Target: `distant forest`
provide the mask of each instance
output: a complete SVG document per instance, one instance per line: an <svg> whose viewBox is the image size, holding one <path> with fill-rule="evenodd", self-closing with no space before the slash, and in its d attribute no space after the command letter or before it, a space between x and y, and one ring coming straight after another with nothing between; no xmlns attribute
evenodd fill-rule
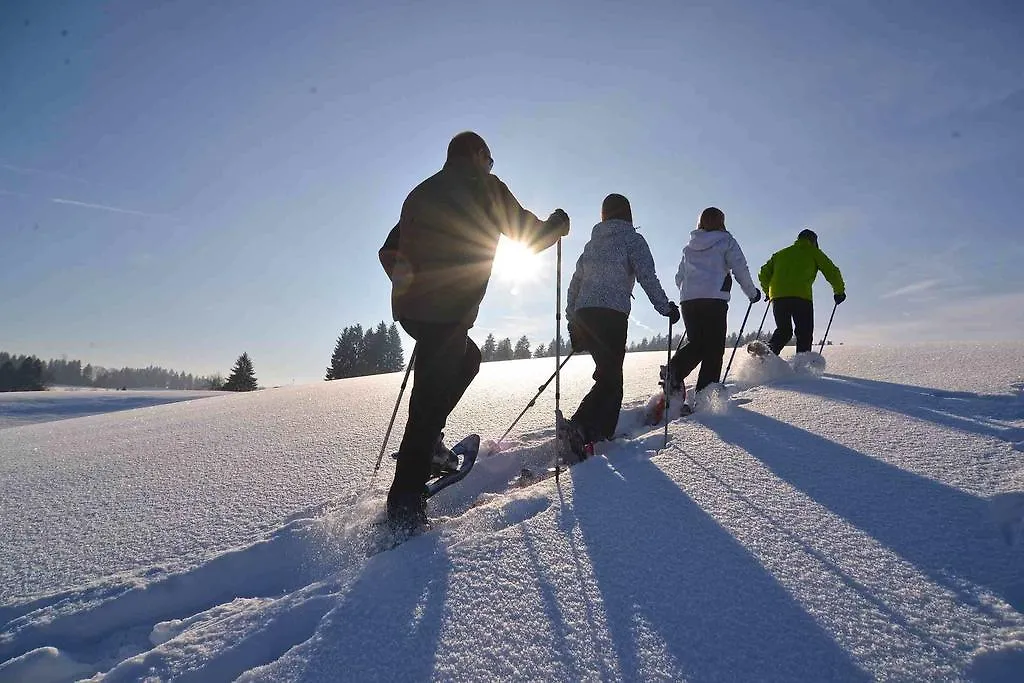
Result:
<svg viewBox="0 0 1024 683"><path fill-rule="evenodd" d="M0 391L37 391L53 385L122 389L208 389L211 385L212 377L199 376L153 366L145 368L129 368L111 369L89 364L83 365L80 360L54 359L45 362L35 356L15 355L0 350Z"/></svg>

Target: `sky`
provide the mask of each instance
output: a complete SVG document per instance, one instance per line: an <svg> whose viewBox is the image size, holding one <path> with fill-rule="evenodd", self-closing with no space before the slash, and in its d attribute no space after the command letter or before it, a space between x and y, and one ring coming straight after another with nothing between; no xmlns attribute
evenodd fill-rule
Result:
<svg viewBox="0 0 1024 683"><path fill-rule="evenodd" d="M560 206L573 220L563 247L563 288L610 191L627 195L669 295L683 245L702 208L720 206L753 271L809 226L846 278L849 300L838 309L829 339L846 343L1014 339L1024 334L1024 241L1019 237L1024 188L1024 11L1014 2L582 2L366 3L183 0L171 3L10 2L0 9L0 350L116 366L155 366L225 375L241 351L249 352L262 385L319 381L342 327L390 320L389 283L375 256L411 188L440 168L451 135L475 129L490 143L496 173L524 205L543 218ZM480 343L488 333L545 343L555 335L555 249L532 267L497 269L472 335ZM630 329L631 340L666 331L666 324L637 287ZM831 291L820 276L815 291L818 338L832 310ZM730 329L737 330L748 306L740 295L730 307ZM747 325L757 327L765 304L756 304Z"/></svg>

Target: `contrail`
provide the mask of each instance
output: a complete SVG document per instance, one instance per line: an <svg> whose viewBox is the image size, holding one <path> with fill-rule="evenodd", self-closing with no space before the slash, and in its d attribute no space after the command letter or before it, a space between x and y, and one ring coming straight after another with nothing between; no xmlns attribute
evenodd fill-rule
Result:
<svg viewBox="0 0 1024 683"><path fill-rule="evenodd" d="M160 217L160 215L141 211L100 204L84 202L75 200L60 198L51 198L50 201L54 203L94 209L124 214L152 217Z"/></svg>

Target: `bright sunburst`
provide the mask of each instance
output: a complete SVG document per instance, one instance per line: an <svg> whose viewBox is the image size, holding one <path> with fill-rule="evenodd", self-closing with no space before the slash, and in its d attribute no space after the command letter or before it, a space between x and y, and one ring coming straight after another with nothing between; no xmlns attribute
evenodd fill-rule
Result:
<svg viewBox="0 0 1024 683"><path fill-rule="evenodd" d="M531 250L521 243L506 238L502 235L496 252L493 268L493 274L502 281L513 283L513 293L517 293L514 286L532 281L538 278L542 264L542 257Z"/></svg>

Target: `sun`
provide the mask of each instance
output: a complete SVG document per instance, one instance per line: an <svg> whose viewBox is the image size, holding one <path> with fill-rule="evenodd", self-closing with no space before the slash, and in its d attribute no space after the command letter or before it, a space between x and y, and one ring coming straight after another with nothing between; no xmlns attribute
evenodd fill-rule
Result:
<svg viewBox="0 0 1024 683"><path fill-rule="evenodd" d="M499 241L493 265L493 275L501 281L511 283L514 289L518 285L537 280L540 274L542 265L542 257L521 243L502 236Z"/></svg>

